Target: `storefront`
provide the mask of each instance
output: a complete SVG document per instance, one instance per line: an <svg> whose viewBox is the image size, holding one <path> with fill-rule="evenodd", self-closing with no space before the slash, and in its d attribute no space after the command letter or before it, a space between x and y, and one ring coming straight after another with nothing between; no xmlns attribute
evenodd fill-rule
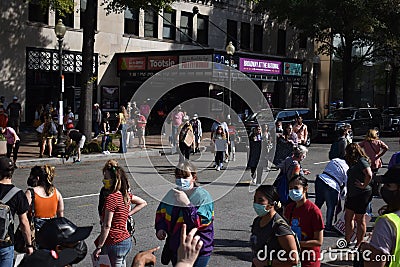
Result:
<svg viewBox="0 0 400 267"><path fill-rule="evenodd" d="M142 83L159 71L179 63L184 63L192 68L201 68L205 66L190 66L190 62L197 61L206 61L229 65L247 75L258 87L263 93L271 107L307 107L308 103L308 75L302 72L302 61L300 60L237 52L229 61L226 52L212 49L202 50L164 51L125 53L116 54L117 66L117 72L120 79L120 85L106 86L102 90L102 109L113 111L121 104L126 104L132 97ZM179 86L164 95L156 106L168 113L178 104L195 97L212 97L228 104L227 89L216 85L203 83L194 83ZM232 107L237 114L248 112L248 106L234 92L231 96ZM111 101L107 91L110 87L114 88L115 97ZM208 108L218 113L220 107L216 105ZM287 101L289 94L292 98L289 103ZM142 98L139 102L147 100Z"/></svg>
<svg viewBox="0 0 400 267"><path fill-rule="evenodd" d="M61 84L60 86L58 50L54 50L41 48L34 48L26 47L26 100L26 107L25 118L26 122L31 123L34 119L35 110L40 105L45 106L52 102L56 106L59 100ZM80 103L82 60L82 54L78 52L64 50L62 64L63 64L64 86L65 90L64 95L64 107L71 106L73 112L78 115ZM97 77L97 53L94 57L93 75ZM97 98L97 87L95 84L93 91L93 99Z"/></svg>

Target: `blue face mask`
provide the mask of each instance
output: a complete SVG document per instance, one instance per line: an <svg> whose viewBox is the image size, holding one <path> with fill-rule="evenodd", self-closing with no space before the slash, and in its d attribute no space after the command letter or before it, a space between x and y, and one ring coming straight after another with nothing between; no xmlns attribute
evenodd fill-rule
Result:
<svg viewBox="0 0 400 267"><path fill-rule="evenodd" d="M301 200L303 197L303 190L301 189L291 189L293 190L289 190L289 196L292 200L296 202Z"/></svg>
<svg viewBox="0 0 400 267"><path fill-rule="evenodd" d="M191 189L191 183L190 179L180 178L176 178L176 184L179 190L186 191Z"/></svg>
<svg viewBox="0 0 400 267"><path fill-rule="evenodd" d="M271 211L266 209L266 205L262 205L257 203L253 203L253 207L256 213L259 217L261 217L268 214Z"/></svg>

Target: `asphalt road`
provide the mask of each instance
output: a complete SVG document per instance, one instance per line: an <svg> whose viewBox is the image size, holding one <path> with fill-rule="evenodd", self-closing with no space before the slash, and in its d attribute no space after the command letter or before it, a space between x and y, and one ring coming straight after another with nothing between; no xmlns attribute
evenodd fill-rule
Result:
<svg viewBox="0 0 400 267"><path fill-rule="evenodd" d="M210 152L205 152L200 156L192 157L199 170L199 181L211 194L215 201L215 248L208 266L250 266L251 255L249 246L250 226L255 216L252 206L253 192L255 188L249 185L250 173L244 169L246 158L246 153L238 153L237 161L229 163L225 170L218 172L211 167L213 157ZM137 252L161 245L161 250L155 253L159 259L163 243L155 237L154 225L155 211L161 198L172 186L174 165L177 161L177 154L172 156L131 159L121 163L130 174L130 181L133 192L147 201L148 206L135 215L137 244L129 254L128 266ZM98 194L102 185L102 170L104 160L71 165L56 165L56 173L55 184L65 198L65 216L80 226L94 225L94 229L87 241L90 253L94 250L93 240L100 234L99 219L97 212ZM309 194L312 201L314 200L314 187L315 175L321 172L328 161L329 144L312 144L309 149L309 153L302 165L313 172L309 175L310 183ZM21 168L16 170L13 180L16 185L21 188L26 188L26 182L29 172L29 168ZM391 147L383 158L383 162L387 164L391 155L399 149L398 138L382 138ZM325 236L323 250L335 245L339 236ZM277 171L264 172L265 179L263 184L271 184L278 173ZM375 214L383 204L382 199L373 199L373 210ZM91 266L91 260L89 255L78 266ZM328 266L350 264L347 262L337 262L329 264L330 259L324 259ZM325 206L322 211L325 217ZM155 266L163 266L158 262ZM385 172L384 167L380 172Z"/></svg>

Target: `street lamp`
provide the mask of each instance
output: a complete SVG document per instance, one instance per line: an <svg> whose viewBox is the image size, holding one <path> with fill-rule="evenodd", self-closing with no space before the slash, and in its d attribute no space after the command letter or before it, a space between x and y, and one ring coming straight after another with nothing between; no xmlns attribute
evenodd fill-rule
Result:
<svg viewBox="0 0 400 267"><path fill-rule="evenodd" d="M59 19L57 24L56 24L54 29L56 35L58 39L59 51L58 60L59 58L59 65L60 87L59 109L58 126L58 130L56 150L58 155L64 155L65 153L65 146L64 142L65 138L63 138L63 99L64 85L64 81L62 61L62 47L64 36L66 32L66 28L62 21L62 19Z"/></svg>
<svg viewBox="0 0 400 267"><path fill-rule="evenodd" d="M385 97L385 106L388 107L389 105L389 92L388 94L390 85L389 82L389 76L390 72L392 69L391 65L390 64L389 62L385 67L386 76L386 80Z"/></svg>
<svg viewBox="0 0 400 267"><path fill-rule="evenodd" d="M318 86L317 81L319 72L320 64L320 57L317 55L315 55L313 59L313 101L315 116L315 118L319 119L319 113L318 109L319 105L318 88Z"/></svg>
<svg viewBox="0 0 400 267"><path fill-rule="evenodd" d="M229 94L229 115L231 115L232 102L231 87L231 68L232 64L231 63L233 54L235 53L235 47L232 43L232 41L230 41L228 45L226 47L226 52L228 56L229 62L228 74L229 76L228 84Z"/></svg>

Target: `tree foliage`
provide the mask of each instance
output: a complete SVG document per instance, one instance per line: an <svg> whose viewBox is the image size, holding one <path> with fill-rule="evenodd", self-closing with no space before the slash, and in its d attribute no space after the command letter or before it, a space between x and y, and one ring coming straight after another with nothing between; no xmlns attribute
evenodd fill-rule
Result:
<svg viewBox="0 0 400 267"><path fill-rule="evenodd" d="M382 5L382 1L372 0L258 0L258 10L268 13L272 19L276 19L280 22L286 21L303 33L319 43L318 53L322 54L333 55L342 60L343 88L345 105L352 105L351 91L353 87L355 70L364 62L374 57L378 51L382 51L382 36L379 36L385 28L392 27L388 24L397 24L385 13L391 5ZM338 37L339 44L333 42L333 36ZM363 49L362 53L354 53L355 49ZM385 0L383 2L399 2L397 1ZM382 20L384 16L386 21Z"/></svg>

